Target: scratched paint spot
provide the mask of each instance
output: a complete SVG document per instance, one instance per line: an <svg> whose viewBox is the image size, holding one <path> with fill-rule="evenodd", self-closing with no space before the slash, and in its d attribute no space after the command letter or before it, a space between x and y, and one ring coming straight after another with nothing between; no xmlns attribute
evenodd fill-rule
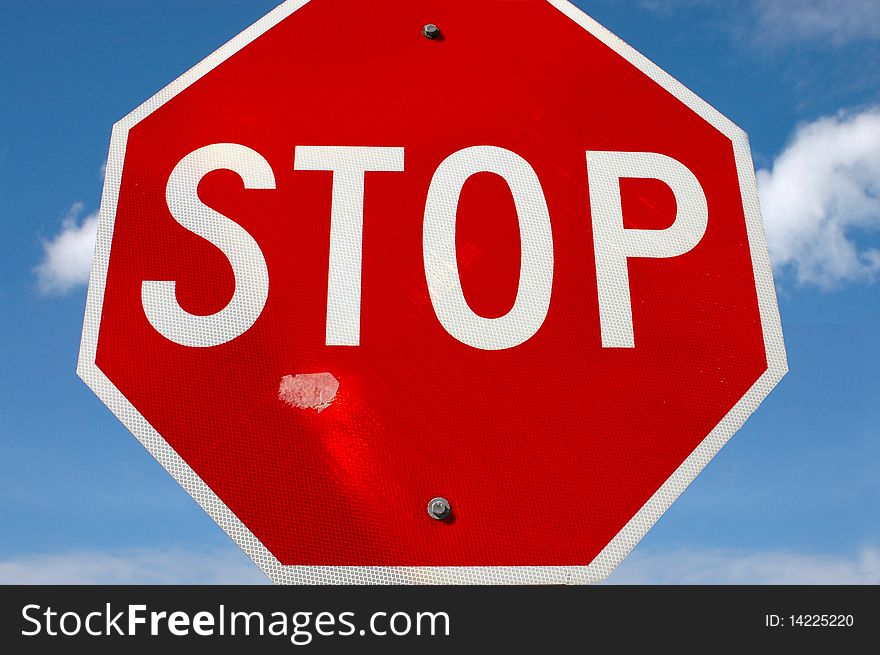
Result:
<svg viewBox="0 0 880 655"><path fill-rule="evenodd" d="M292 407L300 409L313 409L319 413L328 408L334 402L339 386L338 380L329 372L291 375L282 376L278 393L279 400Z"/></svg>

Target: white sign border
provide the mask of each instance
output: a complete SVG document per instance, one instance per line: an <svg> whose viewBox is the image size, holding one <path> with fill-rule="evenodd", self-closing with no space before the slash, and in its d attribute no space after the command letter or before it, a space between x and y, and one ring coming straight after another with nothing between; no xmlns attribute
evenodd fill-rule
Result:
<svg viewBox="0 0 880 655"><path fill-rule="evenodd" d="M310 1L287 0L127 115L113 127L99 218L97 241L89 285L77 373L144 446L274 583L298 584L577 584L601 582L609 575L758 406L788 370L771 266L761 217L753 165L746 133L661 69L566 0L547 0L550 4L628 61L732 140L734 149L751 253L768 368L743 397L594 560L587 566L441 567L370 567L286 566L280 563L121 393L96 365L96 351L115 216L129 129L153 111Z"/></svg>

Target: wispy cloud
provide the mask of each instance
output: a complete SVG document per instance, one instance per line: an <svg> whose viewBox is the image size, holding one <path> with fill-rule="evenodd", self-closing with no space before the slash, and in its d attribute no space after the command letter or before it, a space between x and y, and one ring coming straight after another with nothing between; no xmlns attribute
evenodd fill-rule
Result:
<svg viewBox="0 0 880 655"><path fill-rule="evenodd" d="M0 584L261 584L269 581L241 551L231 548L223 551L203 551L179 549L142 549L113 552L81 551L57 554L29 555L0 560Z"/></svg>
<svg viewBox="0 0 880 655"><path fill-rule="evenodd" d="M743 551L719 549L707 550L683 548L666 551L634 551L608 580L614 584L880 584L880 548L867 547L854 556L800 553L787 551Z"/></svg>
<svg viewBox="0 0 880 655"><path fill-rule="evenodd" d="M87 283L91 265L97 230L97 212L83 216L85 206L81 203L75 203L68 211L63 219L60 232L43 243L43 259L34 270L39 291L45 295L60 295Z"/></svg>
<svg viewBox="0 0 880 655"><path fill-rule="evenodd" d="M880 3L875 0L751 0L758 27L756 35L763 40L779 43L802 41L840 45L851 42L875 39L880 39Z"/></svg>
<svg viewBox="0 0 880 655"><path fill-rule="evenodd" d="M612 584L880 584L880 548L866 547L854 556L801 553L786 551L750 551L686 548L663 551L635 550L608 580ZM0 584L266 584L269 580L240 552L231 548L223 551L208 551L177 549L142 549L111 552L83 551L56 554L20 556L0 561Z"/></svg>
<svg viewBox="0 0 880 655"><path fill-rule="evenodd" d="M858 236L880 231L880 108L873 108L857 113L843 113L800 126L789 145L768 170L758 170L758 182L768 241L774 265L781 270L792 269L799 283L810 284L826 289L851 281L873 281L880 271L880 249L859 244Z"/></svg>
<svg viewBox="0 0 880 655"><path fill-rule="evenodd" d="M641 0L639 4L643 8L654 13L669 17L674 16L682 10L694 9L728 16L727 25L739 36L744 36L765 48L800 43L811 43L818 46L835 46L880 39L880 4L875 0L741 0L734 2L727 0Z"/></svg>

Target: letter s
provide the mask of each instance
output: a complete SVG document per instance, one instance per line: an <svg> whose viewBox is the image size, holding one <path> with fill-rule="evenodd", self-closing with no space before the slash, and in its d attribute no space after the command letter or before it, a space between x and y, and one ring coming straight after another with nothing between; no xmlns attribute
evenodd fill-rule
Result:
<svg viewBox="0 0 880 655"><path fill-rule="evenodd" d="M24 636L34 636L40 633L42 625L39 621L28 615L28 611L31 609L40 609L40 605L30 604L22 608L22 617L26 620L36 625L36 630L29 632L22 630L21 634Z"/></svg>
<svg viewBox="0 0 880 655"><path fill-rule="evenodd" d="M148 320L159 333L178 344L193 347L210 347L228 342L250 329L259 317L268 297L269 277L265 259L259 246L247 231L232 220L202 203L198 196L198 184L204 176L215 170L227 169L239 174L246 189L275 189L275 178L270 165L259 153L242 145L220 142L200 148L187 155L176 165L169 178L166 190L167 205L174 219L184 227L218 247L228 259L235 277L235 290L227 306L214 314L206 316L194 315L181 308L177 302L175 281L143 281L141 293L142 304Z"/></svg>

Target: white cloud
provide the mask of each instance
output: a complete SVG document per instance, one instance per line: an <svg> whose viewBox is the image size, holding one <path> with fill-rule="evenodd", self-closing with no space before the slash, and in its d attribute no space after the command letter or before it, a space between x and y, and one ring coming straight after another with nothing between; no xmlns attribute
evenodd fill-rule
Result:
<svg viewBox="0 0 880 655"><path fill-rule="evenodd" d="M850 557L839 555L811 554L783 551L752 552L720 549L706 550L683 548L663 552L635 551L624 561L609 579L610 584L856 584L880 584L880 548L866 547L857 555Z"/></svg>
<svg viewBox="0 0 880 655"><path fill-rule="evenodd" d="M827 290L850 280L872 282L880 271L880 249L860 245L858 237L880 232L880 106L859 112L826 117L800 127L788 147L774 162L771 169L758 171L758 183L767 236L773 262L778 269L792 269L800 283L810 283Z"/></svg>
<svg viewBox="0 0 880 655"><path fill-rule="evenodd" d="M60 295L87 283L89 275L97 231L97 213L89 214L82 218L84 207L82 203L76 203L69 209L62 222L61 231L51 239L43 243L44 254L41 262L35 269L39 291L46 295Z"/></svg>
<svg viewBox="0 0 880 655"><path fill-rule="evenodd" d="M779 42L807 41L828 42L839 45L849 42L880 38L880 3L875 0L752 0L758 23L758 32L761 37Z"/></svg>
<svg viewBox="0 0 880 655"><path fill-rule="evenodd" d="M0 561L0 584L260 584L269 581L241 551L231 549L222 551L192 551L180 549L139 549L115 552L83 551L55 554L21 556Z"/></svg>

